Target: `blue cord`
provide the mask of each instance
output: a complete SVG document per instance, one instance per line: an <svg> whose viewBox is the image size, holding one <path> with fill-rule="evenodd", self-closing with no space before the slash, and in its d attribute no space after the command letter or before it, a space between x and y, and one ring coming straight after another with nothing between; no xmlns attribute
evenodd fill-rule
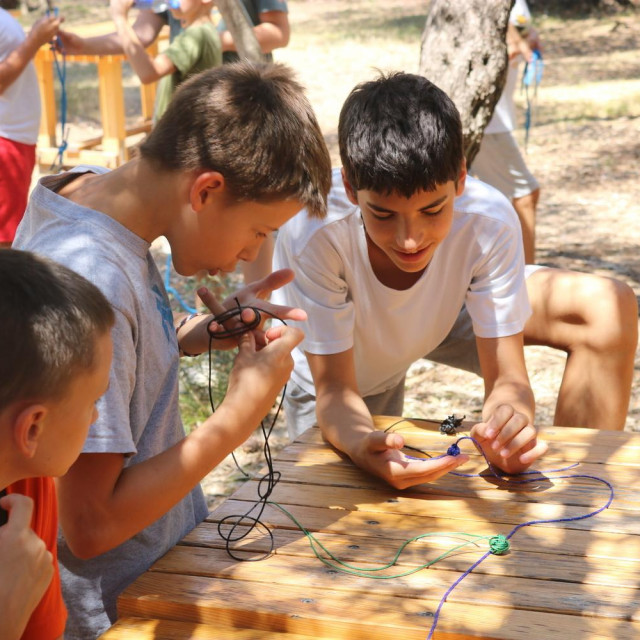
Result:
<svg viewBox="0 0 640 640"><path fill-rule="evenodd" d="M63 157L68 145L67 139L68 135L68 129L66 125L67 119L67 100L66 77L66 55L60 38L57 35L51 46L53 54L55 68L61 86L60 107L61 142L58 147L58 151L50 168L50 172L56 168L61 169L63 166ZM58 17L58 7L53 8L53 15ZM57 50L61 53L62 62L58 59ZM51 15L51 10L47 10L47 15Z"/></svg>
<svg viewBox="0 0 640 640"><path fill-rule="evenodd" d="M166 291L174 297L184 310L190 313L196 313L197 309L188 305L183 299L180 294L170 283L170 273L172 266L172 258L169 252L166 257L164 280L164 284Z"/></svg>
<svg viewBox="0 0 640 640"><path fill-rule="evenodd" d="M542 79L544 65L540 51L536 49L532 51L532 58L531 62L527 62L524 69L522 81L522 86L525 92L527 105L525 115L525 152L528 145L532 116L532 101L529 94L529 88L533 85L533 96L537 97L537 89Z"/></svg>

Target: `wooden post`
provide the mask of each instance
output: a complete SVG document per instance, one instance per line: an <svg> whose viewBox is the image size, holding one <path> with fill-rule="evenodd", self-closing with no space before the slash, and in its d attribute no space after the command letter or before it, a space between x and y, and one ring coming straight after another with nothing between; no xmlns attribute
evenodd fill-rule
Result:
<svg viewBox="0 0 640 640"><path fill-rule="evenodd" d="M112 56L101 56L98 61L99 97L101 116L103 131L102 145L104 154L115 156L120 162L124 162L129 158L125 142L126 137L124 111L124 96L123 92L121 66L120 61Z"/></svg>
<svg viewBox="0 0 640 640"><path fill-rule="evenodd" d="M57 113L54 88L54 78L51 53L48 49L43 47L39 49L34 58L34 63L41 94L41 116L38 140L38 146L45 147L56 147L56 133Z"/></svg>

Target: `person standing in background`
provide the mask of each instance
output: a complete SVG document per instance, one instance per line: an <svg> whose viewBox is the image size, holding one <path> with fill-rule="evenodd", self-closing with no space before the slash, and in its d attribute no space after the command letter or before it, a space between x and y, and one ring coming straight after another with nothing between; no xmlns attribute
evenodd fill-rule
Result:
<svg viewBox="0 0 640 640"><path fill-rule="evenodd" d="M36 21L27 36L20 25L5 9L0 7L0 167L0 248L9 248L13 241L16 229L25 211L31 179L35 163L35 153L40 121L40 98L33 58L40 47L50 41L57 34L60 24L65 18L47 15Z"/></svg>
<svg viewBox="0 0 640 640"><path fill-rule="evenodd" d="M526 264L535 264L535 226L537 206L540 194L540 185L527 166L513 134L516 127L516 110L514 95L520 76L519 72L521 60L532 63L534 50L539 50L540 44L537 33L531 26L531 16L526 0L516 0L510 14L507 35L507 45L509 60L508 74L502 94L495 108L493 116L485 130L480 149L472 163L470 172L484 182L496 188L511 200L521 224Z"/></svg>

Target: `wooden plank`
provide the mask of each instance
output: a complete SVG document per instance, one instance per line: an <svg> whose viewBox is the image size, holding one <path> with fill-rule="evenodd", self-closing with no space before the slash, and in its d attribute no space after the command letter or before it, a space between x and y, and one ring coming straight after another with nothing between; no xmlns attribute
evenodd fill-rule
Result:
<svg viewBox="0 0 640 640"><path fill-rule="evenodd" d="M513 553L508 556L490 556L465 578L449 597L449 602L532 610L575 615L603 616L625 620L635 619L640 603L640 594L636 588L640 574L640 566L630 572L629 563L610 561L601 565L574 557L548 556L541 554ZM292 586L300 585L300 576L315 587L351 593L351 597L358 598L361 593L376 593L398 598L422 598L427 593L434 597L442 596L458 577L483 555L486 549L463 552L440 561L434 566L403 577L380 579L343 573L320 562L315 556L299 557L293 563L288 557L272 556L257 562L240 562L230 557L222 550L193 547L176 547L154 564L151 570L166 573L238 580ZM370 574L385 576L402 574L410 567L393 567L387 571ZM357 565L365 569L375 569L377 565L360 561ZM423 559L434 558L438 554L430 553ZM255 554L246 554L247 559L255 558Z"/></svg>
<svg viewBox="0 0 640 640"><path fill-rule="evenodd" d="M378 514L393 513L408 517L421 517L424 529L429 529L432 521L441 518L453 520L482 521L515 526L529 521L580 517L605 504L608 496L601 493L595 496L592 506L579 506L539 503L523 503L512 501L492 501L473 498L458 499L443 497L430 498L410 496L382 490L377 491L343 488L339 491L329 492L323 487L309 485L302 491L295 485L279 483L274 489L269 500L286 506L313 506L321 508L328 507L335 520L341 518L348 511L356 511L367 516L367 520L363 520L361 525L372 532L379 524ZM571 528L608 531L633 534L637 532L637 524L620 511L610 508L592 518L558 523L561 528ZM257 501L256 482L247 482L236 491L233 497L251 502ZM247 505L234 513L243 513L251 505ZM226 511L227 507L225 502L220 508Z"/></svg>
<svg viewBox="0 0 640 640"><path fill-rule="evenodd" d="M608 489L603 483L584 477L565 478L549 476L530 483L522 484L499 481L493 478L463 478L449 474L432 483L427 483L396 493L407 498L440 497L472 497L498 501L539 502L589 506L602 497L608 495ZM334 487L345 487L387 492L391 489L384 481L363 473L352 464L336 464L328 463L309 467L277 459L273 467L281 473L283 485L314 485L329 493ZM597 476L614 484L615 496L613 508L640 512L640 470L607 467ZM581 476L589 475L586 468Z"/></svg>
<svg viewBox="0 0 640 640"><path fill-rule="evenodd" d="M626 535L574 530L564 531L548 527L529 527L520 530L511 542L515 552L549 553L603 560L609 559L640 563L640 535ZM387 562L392 559L399 548L409 537L402 528L389 527L389 536L373 538L349 532L349 536L339 530L333 533L315 531L310 525L307 529L337 557L348 562L359 562L366 558L369 562ZM462 536L449 536L444 524L440 523L438 530L429 532L435 534L412 543L406 547L396 563L401 566L414 566L424 562L426 549L450 549ZM270 518L274 534L273 553L292 556L309 555L311 546L303 533L297 529L282 528L291 525L290 520L275 526ZM217 524L204 522L189 533L182 541L183 545L225 549L226 543L218 534ZM255 529L252 533L233 546L255 552L267 552L271 547L271 538L265 533ZM249 528L240 526L238 530L238 536ZM490 524L483 528L491 535ZM473 532L480 535L482 528Z"/></svg>
<svg viewBox="0 0 640 640"><path fill-rule="evenodd" d="M329 589L320 589L307 585L305 575L300 574L300 584L268 589L261 583L149 572L142 576L119 597L119 612L121 616L140 616L165 618L236 627L248 627L314 635L318 638L330 638L354 640L425 640L439 600L413 598L401 599L364 591L356 597ZM490 640L564 640L568 638L629 640L637 638L640 628L637 623L600 617L573 616L496 607L488 611L484 606L467 605L447 601L440 615L435 639L461 640L467 638Z"/></svg>
<svg viewBox="0 0 640 640"><path fill-rule="evenodd" d="M556 461L560 460L567 464L575 462L589 462L599 464L620 464L633 467L640 467L640 433L556 427L545 427L540 429L540 437L549 443L549 450L536 466L543 468L553 468L557 467ZM411 424L398 431L408 443L417 446L432 447L430 453L438 454L444 453L449 445L456 441L458 437L446 436L430 429L419 428ZM294 443L309 445L321 445L329 447L323 440L319 428L313 428L301 435ZM473 444L469 441L463 441L460 445L464 452L471 455L476 455ZM466 436L469 432L461 432L458 436ZM385 423L377 420L377 426Z"/></svg>
<svg viewBox="0 0 640 640"><path fill-rule="evenodd" d="M100 636L100 640L246 640L309 640L309 636L252 629L233 629L215 625L200 624L195 622L176 621L157 619L147 619L132 617L127 617L119 620L104 634Z"/></svg>

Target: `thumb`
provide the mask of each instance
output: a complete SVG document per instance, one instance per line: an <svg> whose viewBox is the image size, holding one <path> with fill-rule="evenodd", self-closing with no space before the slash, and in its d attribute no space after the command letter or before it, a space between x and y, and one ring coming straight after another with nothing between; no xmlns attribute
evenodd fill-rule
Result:
<svg viewBox="0 0 640 640"><path fill-rule="evenodd" d="M8 525L19 528L25 528L29 526L31 522L33 509L33 500L29 497L18 494L8 494L0 499L0 506L9 512L9 518Z"/></svg>
<svg viewBox="0 0 640 640"><path fill-rule="evenodd" d="M372 452L380 452L389 449L401 449L404 445L404 439L400 434L394 433L388 433L380 431L373 431L368 438L368 449Z"/></svg>
<svg viewBox="0 0 640 640"><path fill-rule="evenodd" d="M304 337L304 333L299 328L291 326L282 326L272 327L267 330L266 335L270 345L276 343L280 345L284 348L290 351L301 342Z"/></svg>
<svg viewBox="0 0 640 640"><path fill-rule="evenodd" d="M254 334L250 331L240 334L237 340L238 342L238 350L239 354L244 353L248 354L256 351L256 343Z"/></svg>

